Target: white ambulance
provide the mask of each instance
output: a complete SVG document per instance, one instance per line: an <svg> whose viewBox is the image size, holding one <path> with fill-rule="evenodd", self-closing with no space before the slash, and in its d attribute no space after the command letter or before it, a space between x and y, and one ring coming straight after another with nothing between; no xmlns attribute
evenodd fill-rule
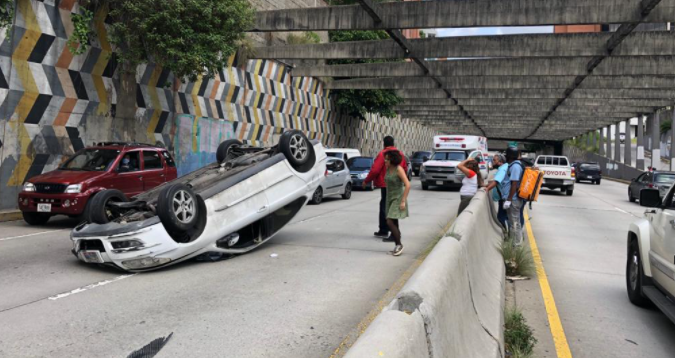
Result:
<svg viewBox="0 0 675 358"><path fill-rule="evenodd" d="M459 163L468 158L472 158L478 161L481 174L485 181L489 172L487 160L488 153L487 142L487 138L478 136L458 135L441 135L434 137L434 146L432 154L430 158L424 162L420 170L420 178L423 190L427 190L431 187L461 187L464 174L456 168Z"/></svg>

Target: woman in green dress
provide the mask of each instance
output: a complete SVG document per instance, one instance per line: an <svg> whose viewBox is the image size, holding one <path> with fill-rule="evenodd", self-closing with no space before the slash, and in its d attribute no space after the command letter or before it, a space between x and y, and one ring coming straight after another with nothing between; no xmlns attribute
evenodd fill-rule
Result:
<svg viewBox="0 0 675 358"><path fill-rule="evenodd" d="M410 183L404 170L400 165L402 161L402 157L399 151L390 151L385 154L385 164L387 168L385 179L387 189L386 196L386 212L387 224L391 232L395 242L395 246L394 250L390 252L393 256L399 256L403 251L403 246L401 242L401 234L397 220L408 217L407 199L410 189Z"/></svg>

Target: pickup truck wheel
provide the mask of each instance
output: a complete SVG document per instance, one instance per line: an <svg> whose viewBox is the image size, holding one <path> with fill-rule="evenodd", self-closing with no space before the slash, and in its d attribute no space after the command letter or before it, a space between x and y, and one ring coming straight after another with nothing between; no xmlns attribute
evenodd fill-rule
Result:
<svg viewBox="0 0 675 358"><path fill-rule="evenodd" d="M567 196L571 196L573 195L573 191L575 190L572 189L568 189L566 190L566 194Z"/></svg>
<svg viewBox="0 0 675 358"><path fill-rule="evenodd" d="M309 171L314 166L315 158L314 148L306 136L300 130L291 130L283 133L279 141L279 149L284 155L293 168L297 171L303 173Z"/></svg>
<svg viewBox="0 0 675 358"><path fill-rule="evenodd" d="M428 183L427 185L425 182L423 182L421 183L422 189L422 190L426 190L425 191L429 189Z"/></svg>
<svg viewBox="0 0 675 358"><path fill-rule="evenodd" d="M111 202L127 202L128 200L126 196L121 191L114 189L108 189L97 193L91 198L87 204L88 208L88 213L85 213L85 219L90 222L98 224L106 224L118 217L119 215L106 206Z"/></svg>
<svg viewBox="0 0 675 358"><path fill-rule="evenodd" d="M629 188L628 193L629 202L634 203L636 202L636 198L632 195L632 190L630 189Z"/></svg>
<svg viewBox="0 0 675 358"><path fill-rule="evenodd" d="M242 142L236 139L229 139L222 142L218 147L216 153L216 157L219 164L221 164L226 161L234 158L231 152L231 149L242 146Z"/></svg>
<svg viewBox="0 0 675 358"><path fill-rule="evenodd" d="M157 206L157 213L167 232L174 234L188 231L198 222L199 208L197 197L193 190L188 186L184 184L174 184L163 188L159 195Z"/></svg>
<svg viewBox="0 0 675 358"><path fill-rule="evenodd" d="M595 181L595 184L600 185L601 181L601 179L599 179Z"/></svg>
<svg viewBox="0 0 675 358"><path fill-rule="evenodd" d="M352 194L352 184L350 183L348 183L345 188L344 194L342 194L342 198L346 200L350 199Z"/></svg>
<svg viewBox="0 0 675 358"><path fill-rule="evenodd" d="M642 263L639 251L639 247L637 241L633 240L629 247L627 264L626 269L626 275L627 291L630 302L638 306L643 307L648 306L650 302L648 298L642 293L642 288L644 281L644 275L642 267Z"/></svg>
<svg viewBox="0 0 675 358"><path fill-rule="evenodd" d="M310 202L315 205L317 205L321 203L323 199L323 191L321 187L319 186L315 191L312 196L312 198Z"/></svg>
<svg viewBox="0 0 675 358"><path fill-rule="evenodd" d="M49 220L51 216L50 214L33 212L22 212L22 214L24 221L30 225L42 225L46 224Z"/></svg>

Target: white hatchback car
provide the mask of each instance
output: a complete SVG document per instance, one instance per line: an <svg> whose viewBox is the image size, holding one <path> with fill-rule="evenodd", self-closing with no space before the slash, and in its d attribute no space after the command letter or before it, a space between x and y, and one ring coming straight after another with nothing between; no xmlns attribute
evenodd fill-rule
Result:
<svg viewBox="0 0 675 358"><path fill-rule="evenodd" d="M130 202L108 202L105 209L108 215L105 222L80 224L72 232L73 252L81 261L112 266L134 272L151 270L177 263L206 253L239 254L252 250L266 242L290 221L308 201L324 178L327 158L319 141L309 141L301 131L293 130L282 134L278 145L268 148L243 146L238 140L226 140L218 147L217 162L137 196Z"/></svg>
<svg viewBox="0 0 675 358"><path fill-rule="evenodd" d="M320 204L326 196L340 195L342 198L347 200L351 198L352 190L352 181L349 168L343 160L335 158L328 158L326 162L326 167L325 178L316 189L312 196L311 203L314 204Z"/></svg>

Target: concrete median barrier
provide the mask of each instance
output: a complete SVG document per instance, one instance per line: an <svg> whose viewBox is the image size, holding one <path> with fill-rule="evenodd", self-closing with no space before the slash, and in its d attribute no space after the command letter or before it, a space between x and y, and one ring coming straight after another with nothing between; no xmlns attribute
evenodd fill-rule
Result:
<svg viewBox="0 0 675 358"><path fill-rule="evenodd" d="M504 286L504 264L499 248L503 233L495 218L495 211L486 193L480 192L472 201L468 208L458 217L446 236L440 241L395 298L345 355L350 358L375 357L384 350L374 351L379 347L386 350L386 356L401 357L497 358L504 357L503 330ZM419 344L419 318L421 322L426 344ZM416 352L423 347L427 349L426 353L410 353L413 346ZM410 337L405 344L401 344L402 337ZM402 329L407 331L393 333Z"/></svg>

